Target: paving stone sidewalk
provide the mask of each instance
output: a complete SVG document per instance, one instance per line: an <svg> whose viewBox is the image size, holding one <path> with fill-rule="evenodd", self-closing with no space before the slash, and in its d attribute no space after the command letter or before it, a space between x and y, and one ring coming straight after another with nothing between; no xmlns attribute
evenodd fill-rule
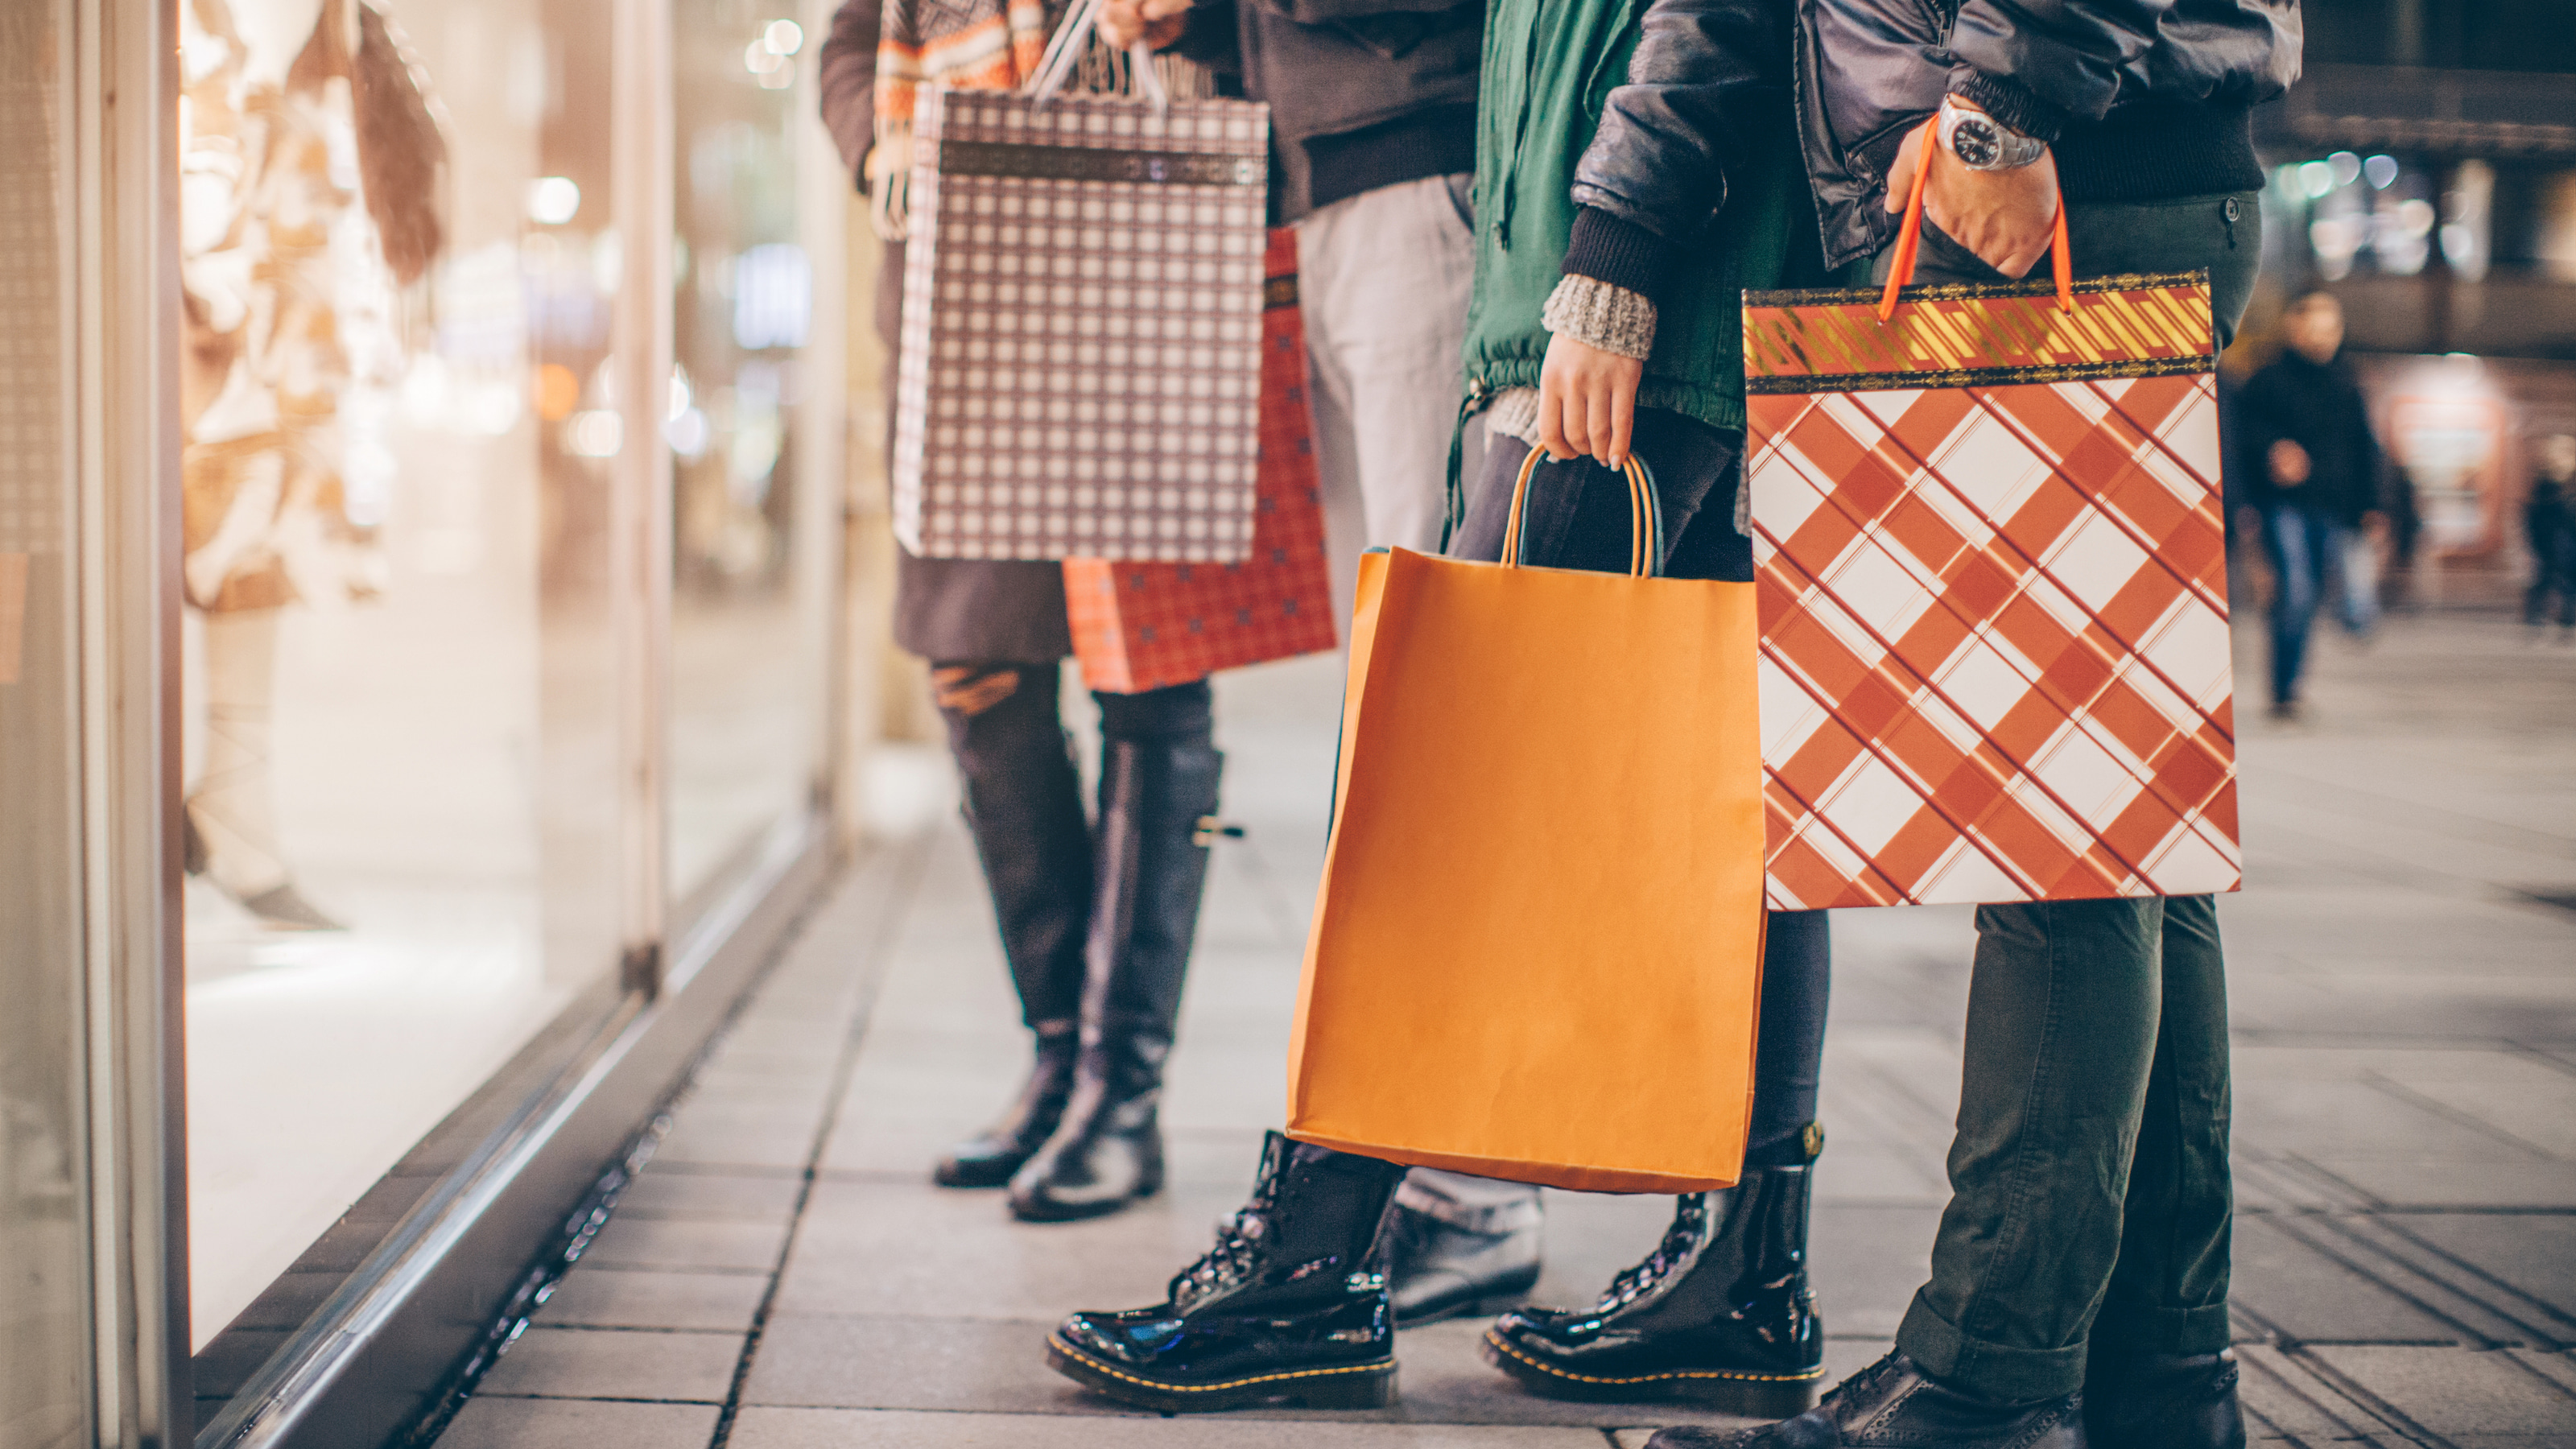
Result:
<svg viewBox="0 0 2576 1449"><path fill-rule="evenodd" d="M1166 1420L1087 1398L1039 1363L1046 1328L1067 1309L1150 1302L1245 1193L1260 1136L1282 1113L1284 1040L1321 842L1339 674L1329 658L1230 675L1220 687L1227 813L1249 832L1219 850L1166 1111L1173 1181L1163 1198L1105 1222L1039 1228L1010 1223L997 1196L932 1189L927 1164L1004 1099L1024 1052L970 847L949 817L854 864L706 1064L666 1140L590 1251L444 1436L443 1449L921 1446L1561 1449L1640 1445L1653 1425L1703 1417L1665 1405L1567 1405L1523 1395L1476 1359L1474 1321L1404 1335L1401 1406L1368 1415L1272 1411ZM2310 725L2279 728L2245 715L2247 890L2224 903L2236 1024L2237 1329L2257 1439L2274 1444L2576 1449L2576 847L2576 650L2532 641L2499 619L2394 619L2370 650L2326 640ZM1922 1276L1943 1187L1972 924L1963 910L1840 913L1814 1256L1836 1373L1876 1357ZM1655 1242L1669 1202L1550 1193L1545 1301L1582 1300Z"/></svg>

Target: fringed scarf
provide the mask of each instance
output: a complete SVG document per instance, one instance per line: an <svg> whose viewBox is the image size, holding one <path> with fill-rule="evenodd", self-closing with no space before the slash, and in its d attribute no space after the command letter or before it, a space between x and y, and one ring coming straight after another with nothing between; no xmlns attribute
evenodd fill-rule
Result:
<svg viewBox="0 0 2576 1449"><path fill-rule="evenodd" d="M906 232L906 195L915 107L921 87L934 84L976 89L1016 90L1034 75L1064 6L1041 0L885 0L876 59L875 145L866 163L876 230L887 240L901 240Z"/></svg>

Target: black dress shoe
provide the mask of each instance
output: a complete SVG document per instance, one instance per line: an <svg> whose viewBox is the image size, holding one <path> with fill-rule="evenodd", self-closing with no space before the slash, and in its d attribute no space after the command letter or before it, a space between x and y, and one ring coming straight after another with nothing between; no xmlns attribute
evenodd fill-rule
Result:
<svg viewBox="0 0 2576 1449"><path fill-rule="evenodd" d="M998 1188L1006 1185L1023 1164L1047 1141L1060 1123L1072 1091L1075 1062L1079 1046L1075 1022L1043 1024L1036 1033L1033 1064L1016 1100L998 1121L973 1138L956 1146L934 1167L936 1184L953 1188Z"/></svg>
<svg viewBox="0 0 2576 1449"><path fill-rule="evenodd" d="M1648 1440L1646 1449L1910 1449L2087 1449L2080 1394L2023 1404L2002 1403L1940 1384L1927 1376L1900 1350L1835 1386L1814 1409L1764 1428L1728 1431L1691 1426L1662 1429Z"/></svg>
<svg viewBox="0 0 2576 1449"><path fill-rule="evenodd" d="M1387 1267L1393 1309L1399 1327L1416 1326L1458 1316L1496 1312L1514 1302L1534 1285L1541 1271L1542 1232L1537 1225L1499 1232L1484 1232L1458 1227L1398 1204L1388 1222Z"/></svg>
<svg viewBox="0 0 2576 1449"><path fill-rule="evenodd" d="M2212 1354L2194 1355L2092 1353L2088 1358L2084 1397L2084 1418L2092 1449L2244 1449L2247 1437L2238 1398L2239 1367L2231 1349Z"/></svg>
<svg viewBox="0 0 2576 1449"><path fill-rule="evenodd" d="M1506 1313L1488 1329L1482 1344L1484 1358L1534 1392L1556 1398L1624 1400L1682 1396L1743 1417L1778 1419L1806 1410L1823 1375L1823 1337L1804 1267L1811 1159L1793 1165L1749 1168L1731 1193L1684 1195L1663 1241L1646 1260L1618 1275L1594 1307L1578 1311L1525 1308Z"/></svg>
<svg viewBox="0 0 2576 1449"><path fill-rule="evenodd" d="M1393 1320L1374 1241L1403 1168L1294 1142L1272 1132L1250 1202L1224 1225L1215 1248L1170 1283L1164 1304L1122 1312L1077 1312L1056 1329L1046 1347L1047 1364L1057 1372L1106 1397L1167 1413L1218 1410L1279 1401L1311 1408L1371 1408L1394 1402Z"/></svg>

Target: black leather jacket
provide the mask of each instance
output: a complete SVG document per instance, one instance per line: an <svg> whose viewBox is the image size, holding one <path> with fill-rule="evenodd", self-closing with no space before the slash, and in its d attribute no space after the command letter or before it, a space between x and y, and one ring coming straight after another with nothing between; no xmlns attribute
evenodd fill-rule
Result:
<svg viewBox="0 0 2576 1449"><path fill-rule="evenodd" d="M1670 246L1688 242L1719 211L1728 193L1726 170L1730 160L1749 156L1787 124L1792 82L1790 39L1796 0L1654 0L1643 15L1641 36L1629 62L1627 82L1609 91L1593 138L1576 167L1573 201L1642 229ZM1602 277L1639 291L1632 274ZM1569 269L1601 275L1579 265Z"/></svg>
<svg viewBox="0 0 2576 1449"><path fill-rule="evenodd" d="M1838 266L1881 249L1894 224L1881 205L1885 175L1906 134L1955 91L2019 130L2055 142L2061 181L2070 200L2143 199L2258 187L2244 113L2285 90L2299 75L2302 28L2297 0L1652 0L1626 83L1610 91L1596 134L1577 171L1574 201L1623 225L1581 218L1567 268L1646 292L1671 249L1688 243L1724 203L1727 159L1747 154L1792 95L1828 265Z"/></svg>
<svg viewBox="0 0 2576 1449"><path fill-rule="evenodd" d="M1894 226L1881 204L1885 175L1905 135L1953 92L1977 103L2007 125L2055 143L2061 181L2070 200L2144 199L2260 186L2245 133L2245 111L2282 93L2299 75L2302 31L2298 0L1797 0L1796 49L1799 119L1829 265L1873 254Z"/></svg>

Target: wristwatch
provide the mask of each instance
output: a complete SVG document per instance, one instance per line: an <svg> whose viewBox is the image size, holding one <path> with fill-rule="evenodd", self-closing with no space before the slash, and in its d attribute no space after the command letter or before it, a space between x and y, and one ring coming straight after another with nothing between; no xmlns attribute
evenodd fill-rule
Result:
<svg viewBox="0 0 2576 1449"><path fill-rule="evenodd" d="M2047 143L2011 130L1982 113L1957 107L1945 96L1939 115L1939 135L1942 143L1970 170L1993 171L2017 169L2035 163L2047 152Z"/></svg>

